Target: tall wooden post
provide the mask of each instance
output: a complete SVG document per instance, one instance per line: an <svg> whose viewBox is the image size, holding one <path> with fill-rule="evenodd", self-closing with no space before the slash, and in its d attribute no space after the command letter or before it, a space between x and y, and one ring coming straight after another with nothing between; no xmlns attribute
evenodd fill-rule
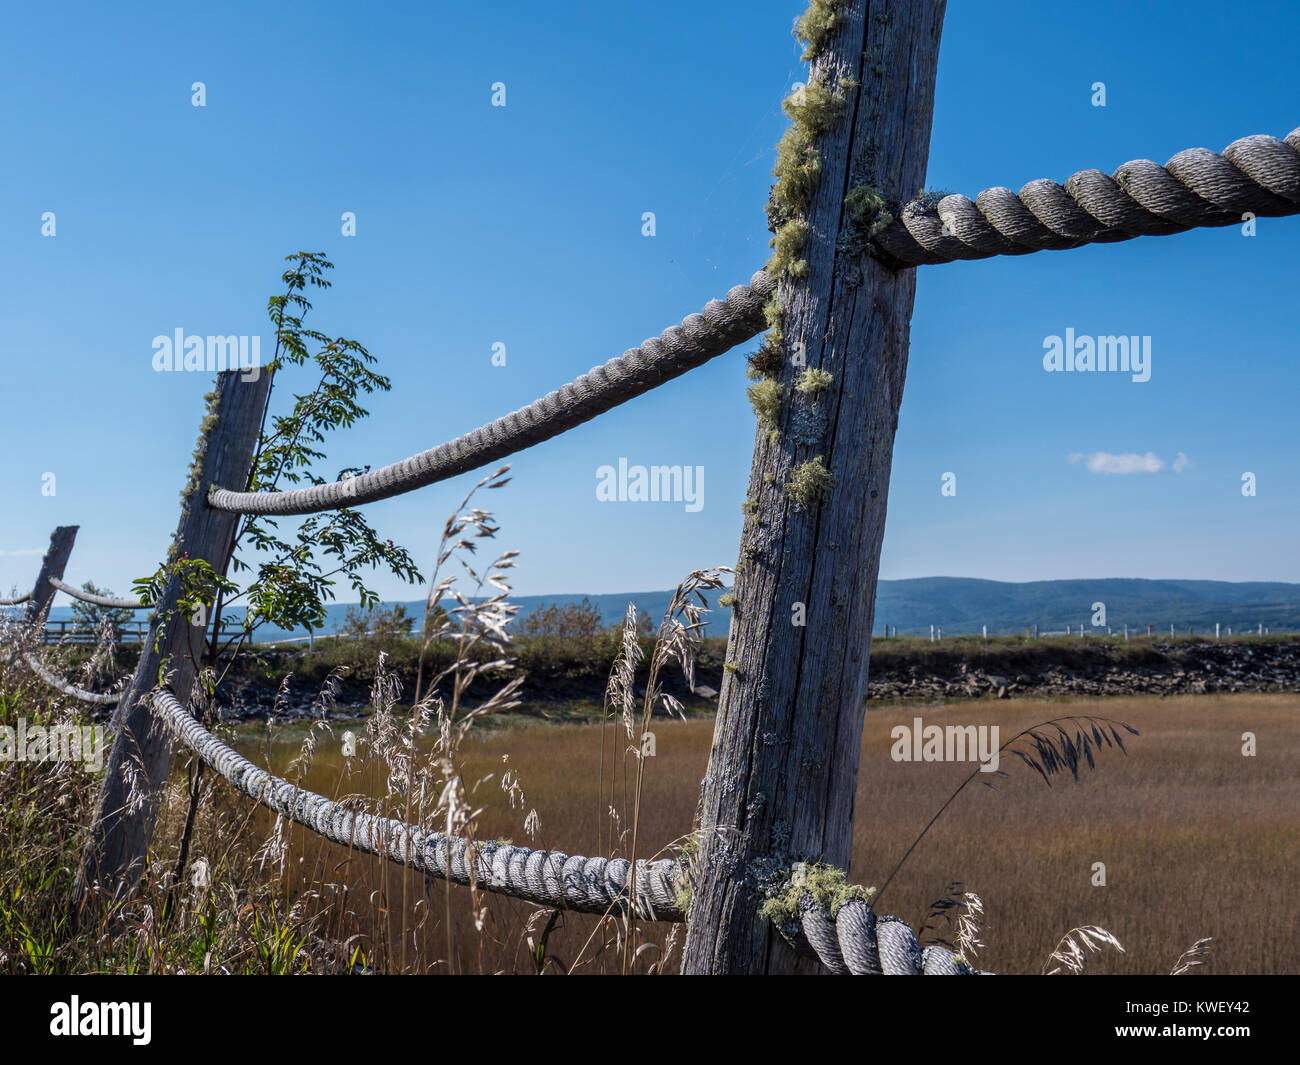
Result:
<svg viewBox="0 0 1300 1065"><path fill-rule="evenodd" d="M794 861L819 861L849 867L870 639L895 430L904 381L915 280L913 269L895 271L861 253L861 218L847 207L853 189L866 186L892 205L915 198L924 183L944 0L845 0L842 18L813 61L811 82L841 86L846 99L842 115L816 143L822 175L807 209L806 277L781 280L783 367L776 376L782 403L776 432L761 422L755 449L727 661L702 805L701 848L684 960L687 973L793 972L803 965L770 925L758 917L764 885ZM823 502L786 487L797 469L814 474L818 455L834 479ZM829 386L819 393L796 390L807 366L830 374Z"/></svg>
<svg viewBox="0 0 1300 1065"><path fill-rule="evenodd" d="M171 736L154 719L146 698L157 684L160 665L167 662L169 686L182 701L188 700L205 647L204 629L176 609L182 591L179 577L171 578L151 618L150 632L130 688L119 704L113 720L114 739L100 791L97 811L74 891L74 920L81 924L92 909L102 913L115 904L130 898L141 878L172 756ZM265 369L253 380L245 380L239 370L220 374L209 404L183 499L183 511L168 560L187 554L191 559L205 559L217 573L225 573L240 516L207 507L209 487L247 486L273 375Z"/></svg>
<svg viewBox="0 0 1300 1065"><path fill-rule="evenodd" d="M28 603L25 618L30 625L43 626L56 590L49 582L50 578L62 580L67 561L73 548L79 526L58 526L52 534L49 547L45 555Z"/></svg>

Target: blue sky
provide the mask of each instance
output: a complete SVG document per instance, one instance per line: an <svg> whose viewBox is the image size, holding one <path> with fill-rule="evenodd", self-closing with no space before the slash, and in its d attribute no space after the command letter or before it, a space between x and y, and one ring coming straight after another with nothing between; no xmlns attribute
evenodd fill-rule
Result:
<svg viewBox="0 0 1300 1065"><path fill-rule="evenodd" d="M366 343L396 387L370 404L373 417L330 443L330 468L397 461L519 406L677 321L750 276L767 258L766 199L783 95L805 74L789 29L801 0L712 3L660 0L655 3L13 5L0 46L0 297L8 356L0 384L0 588L28 587L55 524L82 526L67 577L124 590L165 555L209 378L153 372L151 339L169 333L271 335L264 311L288 252L324 250L338 266L312 323ZM1023 257L921 268L882 560L882 577L949 575L1015 580L1127 576L1300 581L1295 305L1300 219L1261 220L1252 239L1234 227ZM1173 153L1300 125L1294 54L1300 14L1281 3L1145 5L969 3L950 3L940 59L928 184L965 193ZM515 460L513 484L492 496L505 546L522 551L515 588L526 595L668 588L695 566L734 563L754 433L742 369L750 345ZM1044 373L1043 339L1071 327L1078 333L1151 336L1152 379ZM703 465L706 505L596 501L596 468L618 462ZM368 508L375 525L428 563L444 518L475 478L468 476ZM1151 454L1164 466L1158 473L1092 472L1124 460L1086 457ZM419 595L384 577L375 586L389 599ZM357 236L340 235L342 212L356 212ZM1257 497L1241 496L1242 472L1257 475ZM505 83L507 106L491 107L492 83ZM191 106L193 82L206 83L206 107ZM1095 81L1106 83L1107 107L1090 104ZM957 495L940 495L943 473L957 474ZM55 212L56 236L41 236L42 213ZM656 236L641 236L644 211L656 214ZM493 343L506 344L506 366L491 365ZM56 474L56 495L42 495L43 474Z"/></svg>

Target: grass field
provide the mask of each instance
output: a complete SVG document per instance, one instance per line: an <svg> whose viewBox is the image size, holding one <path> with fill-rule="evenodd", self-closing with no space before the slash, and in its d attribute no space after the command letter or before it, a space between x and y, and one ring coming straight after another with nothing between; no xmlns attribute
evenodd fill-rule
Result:
<svg viewBox="0 0 1300 1065"><path fill-rule="evenodd" d="M891 761L890 729L920 716L926 724L998 725L1004 742L1020 729L1062 715L1095 714L1127 722L1142 733L1128 739L1129 754L1105 750L1095 771L1053 779L1053 788L1017 760L1006 756L996 790L981 786L982 775L961 795L908 860L880 905L919 928L931 904L956 880L984 899L988 924L979 965L1000 973L1037 972L1061 935L1077 925L1099 924L1119 938L1127 953L1095 955L1088 970L1099 973L1164 973L1195 939L1214 937L1207 973L1275 973L1300 971L1300 896L1295 873L1300 853L1300 696L1208 695L1173 699L1033 700L874 708L867 715L857 804L853 880L878 885L972 765ZM478 732L465 744L463 774L480 813L478 835L585 854L610 853L613 834L608 761L602 791L600 727L556 725ZM384 956L376 941L419 926L407 943L438 972L452 956L455 971L528 970L532 964L524 927L533 908L515 901L486 896L486 912L471 913L468 890L437 884L428 896L422 879L294 832L286 868L297 887L326 882L371 955ZM640 819L641 856L667 845L690 830L713 729L711 720L656 722L656 756L649 759ZM590 918L572 917L550 937L547 950L567 966L617 970L619 961L598 948L610 931ZM347 779L337 742L325 737L305 784L328 794L379 790L377 779ZM270 745L252 729L238 741L244 752L282 772L301 742L301 730L285 730ZM527 797L513 806L500 785L506 769L513 772ZM535 808L541 821L534 839L525 835L523 818ZM1241 754L1245 732L1256 735L1257 755ZM626 818L619 776L612 805ZM1094 886L1094 863L1104 863L1106 885ZM201 829L194 853L204 853Z"/></svg>

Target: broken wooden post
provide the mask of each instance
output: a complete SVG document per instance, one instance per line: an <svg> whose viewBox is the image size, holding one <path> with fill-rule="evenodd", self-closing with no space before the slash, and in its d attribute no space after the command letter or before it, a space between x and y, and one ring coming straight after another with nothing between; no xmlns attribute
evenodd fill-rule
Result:
<svg viewBox="0 0 1300 1065"><path fill-rule="evenodd" d="M50 544L45 554L26 609L25 619L31 626L43 627L56 590L50 583L50 578L62 580L67 561L73 548L79 526L58 526L51 535Z"/></svg>
<svg viewBox="0 0 1300 1065"><path fill-rule="evenodd" d="M810 42L812 76L788 108L799 126L799 106L823 108L842 98L842 108L812 145L817 160L780 158L778 165L820 175L799 225L808 236L788 270L776 268L797 237L782 227L782 207L769 208L777 223L773 271L779 273L778 360L771 357L755 406L760 416L743 531L726 667L701 809L700 841L683 967L686 973L791 972L804 965L770 924L758 916L764 892L797 861L822 862L848 869L875 597L895 430L904 381L915 281L913 269L893 269L864 253L870 237L898 204L918 196L924 183L944 0L817 2L810 11L826 29Z"/></svg>
<svg viewBox="0 0 1300 1065"><path fill-rule="evenodd" d="M83 922L92 908L101 915L130 898L142 875L172 754L171 735L154 719L146 698L158 682L160 668L166 663L168 685L183 703L188 700L205 647L204 629L194 632L198 624L176 611L182 592L180 577L172 574L151 618L150 633L130 688L119 704L112 723L113 743L100 791L97 810L74 890L74 921ZM240 515L206 506L210 486L247 486L273 376L265 369L249 381L242 370L220 373L209 401L183 498L182 516L167 561L174 562L185 555L194 560L206 560L219 575L226 571Z"/></svg>

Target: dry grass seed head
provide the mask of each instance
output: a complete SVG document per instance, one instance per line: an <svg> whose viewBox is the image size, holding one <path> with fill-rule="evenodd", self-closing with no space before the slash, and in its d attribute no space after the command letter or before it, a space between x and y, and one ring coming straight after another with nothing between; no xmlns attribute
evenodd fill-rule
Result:
<svg viewBox="0 0 1300 1065"><path fill-rule="evenodd" d="M605 691L605 710L607 714L615 714L621 718L629 739L635 737L635 679L636 671L644 656L640 643L635 604L629 603L624 619L619 649L610 672Z"/></svg>
<svg viewBox="0 0 1300 1065"><path fill-rule="evenodd" d="M1208 958L1213 937L1206 937L1197 940L1191 947L1180 956L1169 975L1184 975L1193 968L1204 964Z"/></svg>
<svg viewBox="0 0 1300 1065"><path fill-rule="evenodd" d="M1077 975L1083 972L1088 960L1088 952L1099 952L1105 947L1111 947L1123 954L1124 949L1116 937L1105 929L1095 925L1087 925L1072 929L1061 939L1046 961L1043 971L1044 975L1072 974Z"/></svg>

